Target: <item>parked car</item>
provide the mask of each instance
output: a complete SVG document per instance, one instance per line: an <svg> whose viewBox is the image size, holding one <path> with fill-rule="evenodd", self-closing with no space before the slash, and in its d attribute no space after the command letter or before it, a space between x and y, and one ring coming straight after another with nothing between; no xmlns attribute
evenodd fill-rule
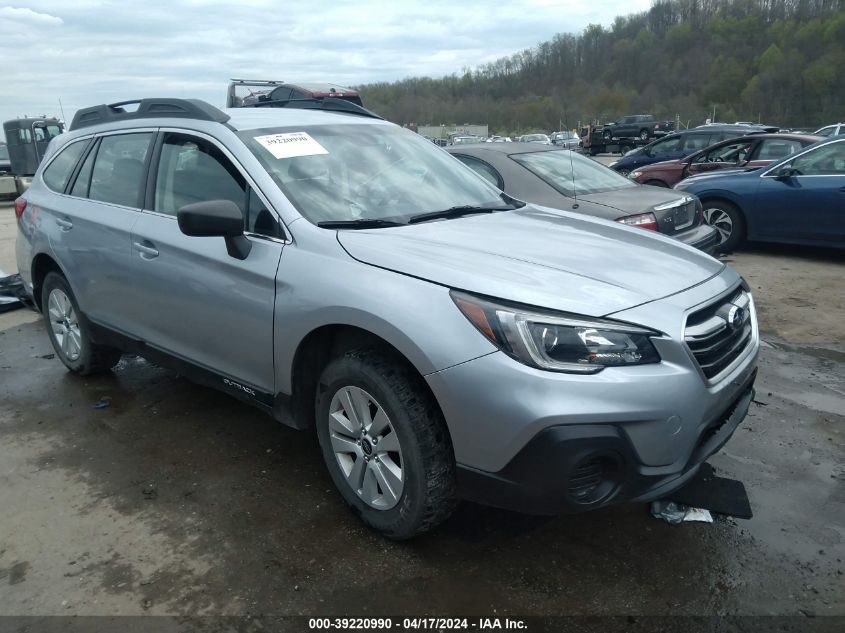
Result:
<svg viewBox="0 0 845 633"><path fill-rule="evenodd" d="M528 143L532 143L546 145L551 145L551 141L548 135L544 134L529 134L527 135L523 135L520 139L521 142Z"/></svg>
<svg viewBox="0 0 845 633"><path fill-rule="evenodd" d="M580 137L575 132L569 131L564 131L562 132L557 132L551 135L550 139L552 144L558 147L572 150L580 148L581 142Z"/></svg>
<svg viewBox="0 0 845 633"><path fill-rule="evenodd" d="M645 142L650 138L659 138L675 130L676 122L671 120L656 120L653 115L627 115L612 123L604 125L601 131L604 141L608 142L616 138L638 139Z"/></svg>
<svg viewBox="0 0 845 633"><path fill-rule="evenodd" d="M359 93L355 90L334 84L313 82L297 83L278 82L258 80L233 80L229 90L230 107L245 106L260 104L266 102L282 102L290 100L336 98L361 106L362 102ZM236 89L249 86L264 88L239 99L234 96Z"/></svg>
<svg viewBox="0 0 845 633"><path fill-rule="evenodd" d="M449 141L449 145L473 144L478 143L483 140L477 136L467 135L452 136Z"/></svg>
<svg viewBox="0 0 845 633"><path fill-rule="evenodd" d="M739 275L723 263L654 232L518 202L419 136L361 109L326 102L320 110L299 107L220 110L197 100L148 99L130 113L117 103L79 110L70 133L55 139L29 190L16 201L18 267L42 314L56 355L73 373L89 374L113 368L124 351L136 352L250 403L288 425L316 433L323 459L339 494L369 525L393 538L409 538L443 521L460 497L537 514L587 510L629 500L643 502L667 496L694 476L701 464L726 443L745 416L754 393L759 336L752 294Z"/></svg>
<svg viewBox="0 0 845 633"><path fill-rule="evenodd" d="M814 134L825 137L836 136L836 135L845 134L845 123L836 123L838 124L829 125L816 130Z"/></svg>
<svg viewBox="0 0 845 633"><path fill-rule="evenodd" d="M626 176L633 170L656 162L680 159L717 142L742 136L752 133L776 132L778 128L768 128L756 126L739 126L730 124L701 126L673 133L642 147L630 151L618 160L610 163L609 167Z"/></svg>
<svg viewBox="0 0 845 633"><path fill-rule="evenodd" d="M700 204L695 197L685 197L664 189L638 185L593 160L572 151L551 147L520 145L504 146L474 145L447 149L450 153L508 195L546 207L612 220L665 234L709 253L713 253L719 238L715 231L703 223Z"/></svg>
<svg viewBox="0 0 845 633"><path fill-rule="evenodd" d="M629 177L638 183L671 188L681 180L692 175L728 169L753 169L767 165L821 139L820 135L770 134L762 133L731 139L714 144L679 160L658 162L631 171Z"/></svg>
<svg viewBox="0 0 845 633"><path fill-rule="evenodd" d="M726 252L735 249L745 239L759 241L815 245L841 248L845 246L845 137L835 137L816 143L767 167L754 170L692 176L675 185L676 190L700 196L704 209L705 220L720 232L719 249Z"/></svg>

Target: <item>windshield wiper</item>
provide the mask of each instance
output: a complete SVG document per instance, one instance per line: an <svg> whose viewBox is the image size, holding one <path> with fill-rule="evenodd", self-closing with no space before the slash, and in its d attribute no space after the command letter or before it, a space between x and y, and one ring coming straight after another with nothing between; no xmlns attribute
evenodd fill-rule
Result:
<svg viewBox="0 0 845 633"><path fill-rule="evenodd" d="M430 212L414 215L409 218L408 223L412 224L431 220L456 218L468 215L480 213L492 213L498 211L503 211L515 209L514 205L497 206L460 205L443 210Z"/></svg>
<svg viewBox="0 0 845 633"><path fill-rule="evenodd" d="M362 218L353 220L342 220L322 221L317 223L317 227L331 229L355 229L382 228L399 226L403 226L405 223L395 221L373 218Z"/></svg>

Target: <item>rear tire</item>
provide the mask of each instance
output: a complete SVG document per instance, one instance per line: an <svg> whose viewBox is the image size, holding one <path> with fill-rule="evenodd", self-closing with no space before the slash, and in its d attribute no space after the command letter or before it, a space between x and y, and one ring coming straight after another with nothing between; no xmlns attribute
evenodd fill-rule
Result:
<svg viewBox="0 0 845 633"><path fill-rule="evenodd" d="M455 506L455 462L450 437L439 409L418 374L400 358L374 347L350 351L330 362L320 377L316 397L316 430L323 457L333 481L344 500L357 512L366 524L394 540L408 539L432 529L450 515Z"/></svg>
<svg viewBox="0 0 845 633"><path fill-rule="evenodd" d="M67 280L60 273L50 272L46 276L42 285L42 311L50 340L57 356L70 371L82 375L89 375L108 371L115 366L121 357L121 351L114 348L96 344L91 340L89 326L81 312Z"/></svg>
<svg viewBox="0 0 845 633"><path fill-rule="evenodd" d="M648 140L649 136L649 131L646 129L642 129L639 134L639 138L644 141Z"/></svg>
<svg viewBox="0 0 845 633"><path fill-rule="evenodd" d="M715 228L719 234L720 241L715 248L716 252L729 253L736 249L743 241L745 237L746 225L744 217L739 209L733 204L724 200L711 200L703 203L703 213L704 221Z"/></svg>

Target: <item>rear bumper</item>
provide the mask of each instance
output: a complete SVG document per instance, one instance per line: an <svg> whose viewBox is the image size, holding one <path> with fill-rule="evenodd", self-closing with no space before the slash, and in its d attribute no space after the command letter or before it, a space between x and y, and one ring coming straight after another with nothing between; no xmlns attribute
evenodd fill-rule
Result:
<svg viewBox="0 0 845 633"><path fill-rule="evenodd" d="M702 224L694 228L673 236L680 241L684 243L708 254L713 255L719 242L719 237L717 231L712 227L706 224Z"/></svg>
<svg viewBox="0 0 845 633"><path fill-rule="evenodd" d="M625 502L645 502L664 497L685 484L705 461L724 446L746 415L754 395L755 369L745 380L732 402L704 426L688 459L682 466L646 466L639 461L631 441L622 427L612 424L560 425L544 428L499 472L490 473L458 465L458 488L460 496L471 501L531 514L549 515L580 512Z"/></svg>

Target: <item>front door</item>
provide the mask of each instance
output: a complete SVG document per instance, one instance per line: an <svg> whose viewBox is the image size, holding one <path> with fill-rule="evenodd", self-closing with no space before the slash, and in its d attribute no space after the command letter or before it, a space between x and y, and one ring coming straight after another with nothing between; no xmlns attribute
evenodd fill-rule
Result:
<svg viewBox="0 0 845 633"><path fill-rule="evenodd" d="M276 275L284 242L280 238L278 218L247 180L231 158L215 141L198 135L174 132L162 132L158 162L153 165L155 185L133 230L132 241L138 309L136 335L152 346L216 374L227 385L259 396L274 393L273 346L273 322ZM228 255L223 237L189 237L180 232L176 215L179 208L187 204L216 199L232 200L244 212L247 237L252 243L251 251L244 261Z"/></svg>
<svg viewBox="0 0 845 633"><path fill-rule="evenodd" d="M749 232L751 238L791 241L798 240L809 240L841 245L845 242L845 139L816 147L776 167L761 177Z"/></svg>

